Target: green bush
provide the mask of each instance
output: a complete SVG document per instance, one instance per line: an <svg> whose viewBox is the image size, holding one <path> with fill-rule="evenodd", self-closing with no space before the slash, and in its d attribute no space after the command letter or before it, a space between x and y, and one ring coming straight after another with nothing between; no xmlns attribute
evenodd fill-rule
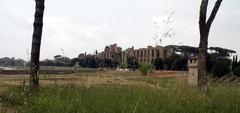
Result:
<svg viewBox="0 0 240 113"><path fill-rule="evenodd" d="M139 68L139 70L143 76L146 76L149 71L150 71L151 67L151 65L147 64L141 64Z"/></svg>
<svg viewBox="0 0 240 113"><path fill-rule="evenodd" d="M240 66L238 66L234 68L233 73L234 75L240 77Z"/></svg>
<svg viewBox="0 0 240 113"><path fill-rule="evenodd" d="M214 77L221 77L227 75L230 71L230 65L231 61L229 59L221 58L222 59L217 59L213 67L212 72Z"/></svg>
<svg viewBox="0 0 240 113"><path fill-rule="evenodd" d="M127 58L127 62L128 68L129 68L134 70L138 68L138 59L135 57L129 57Z"/></svg>
<svg viewBox="0 0 240 113"><path fill-rule="evenodd" d="M162 70L163 68L163 60L161 58L157 57L155 60L154 65L156 70Z"/></svg>
<svg viewBox="0 0 240 113"><path fill-rule="evenodd" d="M128 68L128 64L126 63L121 63L119 67L122 68Z"/></svg>

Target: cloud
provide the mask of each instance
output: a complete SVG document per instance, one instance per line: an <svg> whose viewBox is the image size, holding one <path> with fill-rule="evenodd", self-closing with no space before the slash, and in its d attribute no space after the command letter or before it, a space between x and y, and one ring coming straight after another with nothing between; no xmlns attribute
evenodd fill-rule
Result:
<svg viewBox="0 0 240 113"><path fill-rule="evenodd" d="M1 14L0 23L0 57L8 56L11 57L26 58L26 48L30 48L30 44L26 44L31 42L32 30L32 24L30 23L24 18L18 15L14 15L14 14L9 12L5 10L0 10L0 16Z"/></svg>
<svg viewBox="0 0 240 113"><path fill-rule="evenodd" d="M61 49L64 49L66 56L75 57L80 53L85 51L89 53L93 52L96 49L103 50L105 45L108 45L112 43L117 43L125 49L134 45L137 48L145 47L148 45L155 45L154 41L152 38L156 31L153 21L158 21L159 27L161 30L163 28L161 24L162 18L166 18L168 11L175 10L175 20L172 26L174 36L166 41L166 44L176 44L181 43L193 46L198 46L199 37L198 24L199 6L201 1L197 0L105 0L101 1L97 0L72 0L71 2L62 0L48 0L45 5L44 22L41 52L41 59L50 58L57 54L62 54ZM0 0L0 57L4 56L26 58L26 47L30 52L33 27L33 21L35 5L34 1L4 0ZM211 31L209 41L209 46L220 46L240 51L238 44L239 29L240 9L238 6L240 0L233 0L229 1L224 1L216 18L214 21ZM214 5L214 2L210 2L209 9Z"/></svg>
<svg viewBox="0 0 240 113"><path fill-rule="evenodd" d="M192 21L193 19L192 17L184 16L180 16L173 14L170 19L171 24L170 22L167 26L166 21L168 20L170 12L169 11L160 16L155 16L151 19L154 23L154 31L162 40L162 36L164 32L165 34L166 32L166 26L169 32L167 32L171 34L171 37L163 38L162 42L162 46L170 45L172 44L176 45L180 43L187 45L189 45L196 46L198 43L199 34L198 29L198 23L194 21Z"/></svg>
<svg viewBox="0 0 240 113"><path fill-rule="evenodd" d="M66 53L67 56L72 57L76 57L79 53L84 52L93 52L95 49L102 50L104 44L110 43L110 41L114 40L114 35L112 31L111 32L111 27L107 24L88 24L80 22L75 19L66 18L58 17L47 17L43 20L45 20L45 24L43 34L42 44L43 52L43 58L44 58L58 54L62 54L61 53L60 49L64 49Z"/></svg>

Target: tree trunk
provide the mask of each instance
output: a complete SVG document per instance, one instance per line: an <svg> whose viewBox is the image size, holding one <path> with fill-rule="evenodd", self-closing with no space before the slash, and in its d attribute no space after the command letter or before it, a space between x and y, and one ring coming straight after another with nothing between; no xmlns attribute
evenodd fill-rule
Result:
<svg viewBox="0 0 240 113"><path fill-rule="evenodd" d="M200 8L199 23L200 37L200 41L198 53L198 60L199 58L198 67L198 84L200 87L207 86L208 81L207 76L207 57L208 43L208 39L209 33L212 23L215 18L220 6L222 2L222 0L217 0L213 9L210 15L208 21L207 18L207 9L209 0L202 0Z"/></svg>
<svg viewBox="0 0 240 113"><path fill-rule="evenodd" d="M205 86L206 86L208 81L207 76L207 52L208 48L207 50L208 44L208 37L209 31L207 30L203 32L202 31L200 38L201 38L198 51L198 60L199 58L198 67L199 65L198 69L199 67L198 72L198 80L199 80L198 82L200 83L198 83L200 87Z"/></svg>
<svg viewBox="0 0 240 113"><path fill-rule="evenodd" d="M30 76L30 86L33 88L35 88L39 86L39 63L40 49L42 33L43 22L44 8L44 0L35 0L36 4L35 12L34 25L33 23L34 28L33 32L32 41L31 58L31 64L30 69L31 71Z"/></svg>

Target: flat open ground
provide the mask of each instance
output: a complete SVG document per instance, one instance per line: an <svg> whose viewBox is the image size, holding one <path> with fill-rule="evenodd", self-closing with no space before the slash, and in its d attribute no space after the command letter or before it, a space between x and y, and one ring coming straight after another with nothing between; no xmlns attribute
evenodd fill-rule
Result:
<svg viewBox="0 0 240 113"><path fill-rule="evenodd" d="M239 113L240 109L240 84L212 84L209 88L209 92L204 92L200 89L196 87L190 87L186 85L186 74L170 74L172 73L164 74L165 73L157 74L155 73L149 76L141 76L139 72L133 71L128 72L108 70L95 73L77 73L65 75L40 75L40 85L42 86L38 92L29 92L23 87L19 87L16 90L16 86L23 86L28 84L29 75L0 75L0 113L13 113L17 112L24 113L76 113L151 113L221 113Z"/></svg>
<svg viewBox="0 0 240 113"><path fill-rule="evenodd" d="M76 73L72 74L56 75L40 75L40 85L44 86L53 84L60 85L66 85L71 84L71 85L88 87L102 85L120 85L133 86L146 85L152 88L156 89L160 89L160 84L151 80L155 80L163 78L169 78L169 77L178 79L185 80L186 76L172 75L167 75L165 74L157 76L157 75L145 77L141 75L138 71L125 71L107 70L109 71L104 71L93 73L94 72L86 73ZM12 88L23 85L28 85L29 81L29 75L6 75L0 74L0 95Z"/></svg>
<svg viewBox="0 0 240 113"><path fill-rule="evenodd" d="M72 84L78 86L86 86L88 87L94 85L107 85L111 84L116 85L132 85L147 84L154 87L159 87L159 85L157 84L150 84L143 80L139 80L142 79L148 79L146 78L152 79L156 79L167 78L172 77L184 80L186 77L186 75L179 75L173 74L165 75L167 74L149 76L145 77L141 75L138 71L118 71L111 70L107 71L103 71L94 73L76 73L72 74L56 75L40 75L40 84L42 85L55 84L61 85L68 84ZM0 93L5 91L10 88L9 87L13 86L17 86L27 84L29 83L29 75L1 75L0 73Z"/></svg>

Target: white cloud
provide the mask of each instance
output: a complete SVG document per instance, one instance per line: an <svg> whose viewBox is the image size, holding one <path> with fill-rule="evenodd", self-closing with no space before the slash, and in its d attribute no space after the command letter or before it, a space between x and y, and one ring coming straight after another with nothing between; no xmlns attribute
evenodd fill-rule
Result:
<svg viewBox="0 0 240 113"><path fill-rule="evenodd" d="M167 17L168 11L175 10L175 20L176 20L172 26L174 36L170 39L166 40L166 44L177 44L181 42L188 45L197 46L199 41L198 18L200 0L105 0L101 1L97 0L72 0L71 2L62 0L50 0L46 2L44 21L44 25L43 32L41 58L51 58L57 54L61 54L61 49L65 49L65 54L70 57L75 57L81 52L92 52L96 49L103 50L105 45L113 43L117 43L124 48L131 47L133 44L136 48L141 47L145 47L150 44L154 46L153 36L156 31L153 21L157 21L161 23L162 19ZM0 57L4 56L26 58L26 48L30 49L33 27L32 27L35 6L34 1L4 0L0 0ZM209 46L221 46L240 51L238 42L240 24L237 23L240 18L239 0L233 0L229 1L225 1L221 7L212 27L209 40ZM162 29L162 25L160 23L159 28ZM213 1L210 5L214 5Z"/></svg>
<svg viewBox="0 0 240 113"><path fill-rule="evenodd" d="M106 24L87 24L79 22L76 20L68 18L56 17L45 17L45 23L42 42L42 46L43 58L56 55L57 54L61 54L61 53L60 49L64 49L66 53L67 56L72 57L76 57L79 53L84 52L93 52L95 49L102 50L104 44L110 43L110 41L114 39L114 35L111 30L110 26Z"/></svg>

